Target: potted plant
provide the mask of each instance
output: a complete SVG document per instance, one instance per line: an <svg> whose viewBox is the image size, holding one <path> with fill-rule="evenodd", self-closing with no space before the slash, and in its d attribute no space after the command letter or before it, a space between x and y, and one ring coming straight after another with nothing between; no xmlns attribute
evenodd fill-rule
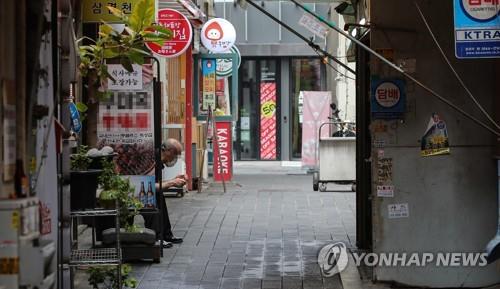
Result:
<svg viewBox="0 0 500 289"><path fill-rule="evenodd" d="M103 171L99 178L99 183L102 190L99 195L99 204L105 208L114 208L117 203L120 211L120 225L126 233L133 233L138 229L133 223L134 218L139 212L143 205L134 195L134 188L131 184L129 179L124 178L116 173L114 163L104 159L102 162ZM108 226L113 227L112 219Z"/></svg>
<svg viewBox="0 0 500 289"><path fill-rule="evenodd" d="M87 269L87 273L89 274L88 281L89 285L94 289L117 289L118 285L118 281L116 269L111 266L92 266ZM137 280L129 275L132 269L130 265L126 264L121 266L121 282L123 286L130 288L136 288L137 284Z"/></svg>
<svg viewBox="0 0 500 289"><path fill-rule="evenodd" d="M102 170L94 169L88 169L92 160L88 155L88 146L80 145L77 149L77 153L70 155L70 160L71 170L70 174L71 210L75 210L95 208L96 206L96 193L98 182L98 177Z"/></svg>

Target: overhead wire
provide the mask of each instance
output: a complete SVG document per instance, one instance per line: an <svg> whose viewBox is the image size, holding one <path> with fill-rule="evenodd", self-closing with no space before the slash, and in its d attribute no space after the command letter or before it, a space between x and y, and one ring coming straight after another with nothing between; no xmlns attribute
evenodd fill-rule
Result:
<svg viewBox="0 0 500 289"><path fill-rule="evenodd" d="M401 74L435 97L442 102L446 104L453 109L476 123L496 136L500 138L500 130L495 129L464 110L456 105L452 102L421 82L413 76L408 73L401 68L390 61L354 37L353 37L342 30L334 24L324 19L316 14L306 7L301 3L296 0L289 0L301 8L305 11L310 14L336 31L340 34L349 39L368 52L372 55L376 57ZM247 0L248 4L253 0Z"/></svg>

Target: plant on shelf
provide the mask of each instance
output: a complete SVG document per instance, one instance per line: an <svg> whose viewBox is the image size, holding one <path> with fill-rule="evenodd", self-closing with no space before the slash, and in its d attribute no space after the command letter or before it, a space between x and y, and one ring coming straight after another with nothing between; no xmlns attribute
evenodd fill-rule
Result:
<svg viewBox="0 0 500 289"><path fill-rule="evenodd" d="M71 170L74 171L87 171L89 167L92 160L91 159L87 154L88 150L88 146L82 145L80 145L77 150L77 154L72 154L70 159L71 165Z"/></svg>
<svg viewBox="0 0 500 289"><path fill-rule="evenodd" d="M143 205L133 194L134 192L134 188L131 184L129 179L126 179L116 174L114 163L107 160L102 160L103 171L99 177L99 183L102 187L102 191L99 196L99 202L104 207L114 207L117 201L120 212L120 223L126 232L133 232L137 231L137 227L133 223L133 219L139 212Z"/></svg>
<svg viewBox="0 0 500 289"><path fill-rule="evenodd" d="M125 14L120 10L111 6L107 6L110 13L119 18L121 23L125 24L124 32L120 32L114 29L112 25L102 21L99 29L98 38L95 40L88 37L84 37L77 40L77 44L86 39L89 45L80 45L78 49L80 60L79 70L82 76L88 78L89 91L97 91L97 96L106 96L105 88L108 79L115 80L107 70L106 59L116 59L128 72L133 72L133 68L132 64L137 64L141 65L145 63L145 57L151 56L151 52L145 48L145 43L150 42L161 45L166 41L172 39L172 31L162 26L154 24L155 0L140 0L133 4L135 5L130 15Z"/></svg>
<svg viewBox="0 0 500 289"><path fill-rule="evenodd" d="M118 289L118 283L116 271L115 267L105 266L92 266L87 269L87 272L89 275L88 281L90 286L94 289ZM130 265L125 264L121 266L121 282L124 287L133 288L137 287L137 280L129 275L132 269Z"/></svg>

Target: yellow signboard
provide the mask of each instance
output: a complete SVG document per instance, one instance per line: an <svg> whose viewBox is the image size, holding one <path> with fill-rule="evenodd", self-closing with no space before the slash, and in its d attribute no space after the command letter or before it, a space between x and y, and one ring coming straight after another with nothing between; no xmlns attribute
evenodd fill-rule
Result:
<svg viewBox="0 0 500 289"><path fill-rule="evenodd" d="M110 23L115 23L120 22L120 19L113 15L106 6L110 6L120 10L127 15L131 14L132 10L134 7L136 0L82 0L82 18L83 22L99 22L104 21Z"/></svg>

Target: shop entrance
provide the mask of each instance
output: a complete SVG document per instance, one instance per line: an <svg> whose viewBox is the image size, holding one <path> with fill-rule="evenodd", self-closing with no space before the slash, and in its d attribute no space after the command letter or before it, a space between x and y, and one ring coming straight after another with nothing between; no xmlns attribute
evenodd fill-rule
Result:
<svg viewBox="0 0 500 289"><path fill-rule="evenodd" d="M237 134L235 147L237 160L281 160L280 145L281 141L279 128L280 110L280 83L279 60L275 59L244 59L240 69L240 77L241 81L239 97L239 106L237 126L236 128Z"/></svg>

